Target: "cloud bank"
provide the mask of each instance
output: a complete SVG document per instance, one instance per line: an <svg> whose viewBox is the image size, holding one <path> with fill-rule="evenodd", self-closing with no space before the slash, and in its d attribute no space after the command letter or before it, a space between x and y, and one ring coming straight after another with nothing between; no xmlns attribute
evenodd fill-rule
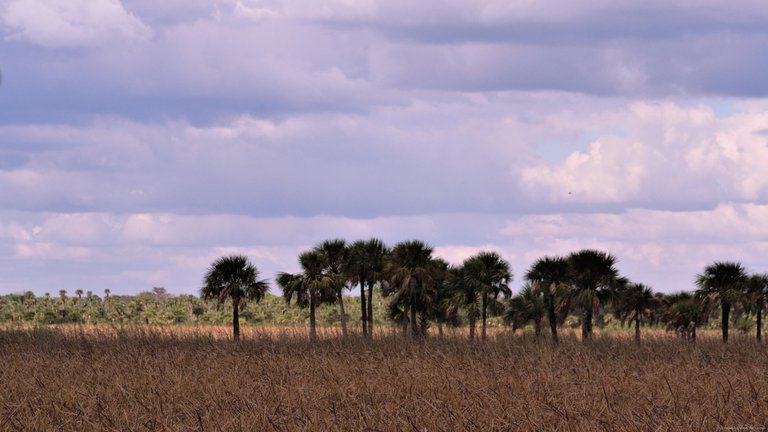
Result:
<svg viewBox="0 0 768 432"><path fill-rule="evenodd" d="M162 285L175 292L196 292L206 265L218 255L238 251L250 254L267 278L282 270L296 270L296 253L328 237L365 238L378 235L391 243L413 237L429 240L440 254L456 263L483 247L498 250L512 262L518 283L533 258L585 247L601 247L617 254L623 272L662 291L691 288L693 275L713 260L740 259L754 271L764 271L765 207L768 203L768 83L765 79L768 13L760 2L629 1L619 4L549 1L540 2L262 1L70 1L0 0L0 191L0 292L88 289L131 293Z"/></svg>

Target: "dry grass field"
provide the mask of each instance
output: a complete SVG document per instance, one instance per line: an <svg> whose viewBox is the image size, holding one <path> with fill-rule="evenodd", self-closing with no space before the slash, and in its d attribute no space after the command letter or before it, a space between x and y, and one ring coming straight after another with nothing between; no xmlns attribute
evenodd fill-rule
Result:
<svg viewBox="0 0 768 432"><path fill-rule="evenodd" d="M74 327L61 329L0 329L0 430L188 430L192 431L395 430L430 431L455 430L562 430L566 431L625 430L768 430L768 350L745 337L735 339L725 348L714 335L704 335L693 345L661 332L649 334L639 347L625 336L604 334L585 346L575 335L566 335L558 348L525 336L499 332L485 343L467 341L462 333L412 343L385 330L372 342L354 336L343 339L330 330L311 346L302 330L250 329L239 344L226 340L226 329L162 328L92 329Z"/></svg>

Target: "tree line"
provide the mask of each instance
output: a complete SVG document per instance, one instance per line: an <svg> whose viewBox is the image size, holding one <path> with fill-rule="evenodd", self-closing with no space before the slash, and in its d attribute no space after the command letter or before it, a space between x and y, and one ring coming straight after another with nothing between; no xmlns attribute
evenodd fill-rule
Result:
<svg viewBox="0 0 768 432"><path fill-rule="evenodd" d="M403 241L389 248L382 240L373 238L349 243L342 239L326 240L299 255L300 273L280 272L275 279L286 303L309 309L310 339L316 340L316 309L323 304L338 305L342 336L348 335L344 291L359 288L362 335L372 337L374 321L371 300L376 286L387 301L386 316L412 338L425 338L433 325L441 335L445 326L469 325L469 339L475 339L479 320L481 340L487 338L487 324L489 316L499 316L514 329L533 323L537 338L548 325L552 342L558 343L558 329L573 312L579 314L582 340L592 339L595 314L610 308L617 320L634 325L635 339L639 342L641 325L662 325L686 338L695 339L697 327L709 322L719 309L723 341L728 342L730 321L755 316L757 341L762 338L762 317L768 292L768 275L750 273L738 262L714 262L694 278L697 288L693 293L683 292L665 295L619 274L616 257L601 250L583 249L564 256L548 256L537 259L523 275L525 283L521 291L514 296L509 286L513 278L510 264L494 251L482 251L468 258L460 265L451 265L433 254L433 248L420 240ZM234 339L240 336L238 314L247 300L259 302L269 290L268 281L259 279L259 271L245 256L233 255L217 259L206 273L201 294L204 299L231 300L233 308L232 320Z"/></svg>

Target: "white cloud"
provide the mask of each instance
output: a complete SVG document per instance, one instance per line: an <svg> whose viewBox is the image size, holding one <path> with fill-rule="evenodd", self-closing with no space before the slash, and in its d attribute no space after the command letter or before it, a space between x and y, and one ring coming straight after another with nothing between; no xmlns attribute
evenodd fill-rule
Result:
<svg viewBox="0 0 768 432"><path fill-rule="evenodd" d="M11 0L2 12L0 19L11 32L7 38L25 40L31 43L48 47L73 47L102 45L119 40L147 40L153 32L140 19L127 11L119 0Z"/></svg>
<svg viewBox="0 0 768 432"><path fill-rule="evenodd" d="M601 119L589 119L592 124L609 124L620 131L619 135L600 135L589 144L586 150L574 152L562 161L551 163L540 163L521 169L519 178L532 197L544 195L548 201L566 205L570 202L602 203L663 202L668 204L704 202L714 204L723 200L748 201L768 199L768 172L764 168L768 162L768 137L757 133L763 125L768 124L768 111L745 111L723 118L716 118L711 109L705 106L688 106L669 103L657 104L639 102L631 104L625 111Z"/></svg>

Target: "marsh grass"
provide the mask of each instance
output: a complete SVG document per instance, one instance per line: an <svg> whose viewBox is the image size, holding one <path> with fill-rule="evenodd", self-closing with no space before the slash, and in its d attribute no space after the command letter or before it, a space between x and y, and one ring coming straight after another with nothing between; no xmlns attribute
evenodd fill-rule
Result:
<svg viewBox="0 0 768 432"><path fill-rule="evenodd" d="M323 330L317 343L309 344L305 329L248 328L239 344L229 340L226 328L66 327L62 328L7 328L0 331L0 430L431 430L672 430L762 430L768 426L768 350L746 337L736 338L725 348L715 335L704 334L692 345L663 332L648 332L639 346L622 333L601 334L585 346L574 333L566 332L557 348L527 335L496 331L488 341L470 343L461 331L421 341L407 341L393 331L382 330L372 342L353 335L343 339L333 330Z"/></svg>

